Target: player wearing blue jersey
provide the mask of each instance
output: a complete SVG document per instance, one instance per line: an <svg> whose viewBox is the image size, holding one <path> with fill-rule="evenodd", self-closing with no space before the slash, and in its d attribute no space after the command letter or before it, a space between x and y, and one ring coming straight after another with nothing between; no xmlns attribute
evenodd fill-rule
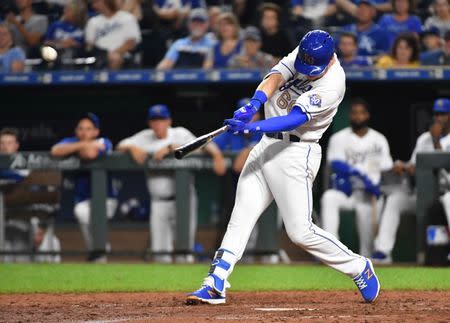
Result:
<svg viewBox="0 0 450 323"><path fill-rule="evenodd" d="M93 160L112 151L112 143L107 137L99 137L100 131L100 122L98 117L92 113L88 113L79 118L75 131L75 136L62 139L52 147L51 154L56 157L66 157L75 155L84 160ZM79 223L82 234L87 248L90 253L88 260L93 261L106 261L106 256L93 250L93 240L90 228L91 218L91 182L89 172L83 171L79 171L74 173L75 189L75 200L74 213ZM116 196L110 178L108 184L108 198L106 202L107 214L107 218L112 218L115 212L117 205L117 201L114 197Z"/></svg>
<svg viewBox="0 0 450 323"><path fill-rule="evenodd" d="M373 2L370 0L361 0L357 9L357 22L343 27L343 31L350 32L357 35L358 45L358 54L364 56L373 56L385 53L389 50L390 43L388 34L374 22L376 11Z"/></svg>
<svg viewBox="0 0 450 323"><path fill-rule="evenodd" d="M390 44L393 44L394 40L400 33L407 32L412 32L419 36L422 30L422 25L419 17L412 14L414 9L413 4L413 0L392 0L393 8L393 14L385 14L379 19L378 23L382 29L387 31L389 35Z"/></svg>

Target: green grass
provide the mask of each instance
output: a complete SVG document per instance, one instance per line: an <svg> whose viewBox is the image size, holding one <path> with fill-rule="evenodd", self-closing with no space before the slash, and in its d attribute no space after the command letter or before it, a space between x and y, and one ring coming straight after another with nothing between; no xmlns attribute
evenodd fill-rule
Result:
<svg viewBox="0 0 450 323"><path fill-rule="evenodd" d="M0 293L66 292L134 291L182 291L187 292L197 288L208 269L208 265L166 265L144 264L110 264L106 265L70 264L51 265L47 264L0 264ZM354 288L353 282L345 276L325 266L313 265L270 266L256 265L239 265L236 269L230 279L234 291L273 290L345 290ZM450 290L450 269L440 268L408 267L386 267L376 269L384 289L443 290Z"/></svg>

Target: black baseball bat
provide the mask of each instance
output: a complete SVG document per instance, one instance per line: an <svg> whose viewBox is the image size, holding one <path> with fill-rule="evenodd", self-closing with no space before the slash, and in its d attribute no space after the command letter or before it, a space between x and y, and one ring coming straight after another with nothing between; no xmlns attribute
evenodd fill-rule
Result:
<svg viewBox="0 0 450 323"><path fill-rule="evenodd" d="M196 150L201 147L213 140L214 138L228 130L228 126L224 126L207 134L201 136L192 141L187 143L182 146L179 147L174 150L174 154L176 159L181 159L187 155L195 150Z"/></svg>

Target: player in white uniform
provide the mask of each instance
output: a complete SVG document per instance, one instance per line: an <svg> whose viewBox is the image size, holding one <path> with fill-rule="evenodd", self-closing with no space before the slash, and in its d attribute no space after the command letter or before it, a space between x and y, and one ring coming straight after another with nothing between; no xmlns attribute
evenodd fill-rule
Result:
<svg viewBox="0 0 450 323"><path fill-rule="evenodd" d="M351 126L340 131L331 136L327 153L327 160L332 172L333 187L324 192L321 202L321 210L322 228L338 237L339 215L339 210L355 210L357 227L360 243L360 254L369 257L372 252L374 235L373 228L373 216L377 221L380 205L376 199L380 196L379 184L381 179L381 171L392 169L393 163L390 153L388 142L384 135L368 127L370 116L367 103L361 99L356 99L351 103L350 118Z"/></svg>
<svg viewBox="0 0 450 323"><path fill-rule="evenodd" d="M400 190L396 190L387 197L385 207L381 217L379 231L374 243L375 252L372 255L372 260L377 263L388 264L392 262L391 253L393 249L397 232L400 222L400 215L404 212L415 213L417 196L415 192L411 193L408 187ZM430 152L442 150L446 150L450 151L450 145L446 145L447 138L450 139L450 100L446 99L437 99L433 105L434 122L428 131L419 136L410 160L407 164L400 161L395 162L394 170L399 174L404 174L415 175L416 155L423 152ZM448 202L450 210L450 194L446 193L441 198L445 209ZM448 215L450 211L445 210Z"/></svg>
<svg viewBox="0 0 450 323"><path fill-rule="evenodd" d="M130 152L135 161L143 164L150 153L157 160L161 160L172 152L175 148L196 138L188 129L181 127L171 127L172 120L168 108L164 105L154 105L148 109L148 122L149 128L141 131L131 137L122 140L116 148L120 151L126 151ZM150 219L151 247L152 252L172 252L175 238L176 208L174 171L159 172L149 172L147 184L151 199L151 215ZM190 239L188 248L193 249L196 229L197 215L197 199L193 183L191 183L190 196L191 194L191 226ZM204 148L213 157L215 173L221 175L225 174L225 164L222 154L215 144L211 143ZM172 255L155 255L154 260L160 262L172 262ZM193 256L187 256L186 261L193 262ZM181 261L181 256L176 259Z"/></svg>
<svg viewBox="0 0 450 323"><path fill-rule="evenodd" d="M241 258L252 229L264 209L275 199L283 220L288 235L293 242L333 268L353 278L363 297L368 302L374 301L378 295L380 285L369 260L352 252L332 235L314 225L311 218L312 207L312 185L319 169L321 158L321 146L317 143L330 124L345 93L345 74L334 52L334 40L328 33L320 30L314 30L305 35L296 49L278 63L261 82L249 104L235 111L233 119L224 120L230 131L240 133L264 132L265 134L249 155L239 179L235 204L229 224L221 246L215 256L208 274L200 288L187 296L186 304L206 303L215 304L225 303L226 288L230 287L228 279L237 261ZM264 103L266 120L248 123L253 115Z"/></svg>

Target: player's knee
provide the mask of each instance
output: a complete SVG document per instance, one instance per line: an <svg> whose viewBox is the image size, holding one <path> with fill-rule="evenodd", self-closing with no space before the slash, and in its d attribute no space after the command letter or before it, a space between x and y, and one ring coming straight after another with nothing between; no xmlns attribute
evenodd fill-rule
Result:
<svg viewBox="0 0 450 323"><path fill-rule="evenodd" d="M79 202L81 203L77 203L74 208L74 214L78 221L83 224L88 224L90 219L90 207L88 202Z"/></svg>
<svg viewBox="0 0 450 323"><path fill-rule="evenodd" d="M303 228L298 228L294 230L287 229L286 231L288 236L293 243L301 247L307 246L311 240L312 231L311 231L305 227Z"/></svg>

